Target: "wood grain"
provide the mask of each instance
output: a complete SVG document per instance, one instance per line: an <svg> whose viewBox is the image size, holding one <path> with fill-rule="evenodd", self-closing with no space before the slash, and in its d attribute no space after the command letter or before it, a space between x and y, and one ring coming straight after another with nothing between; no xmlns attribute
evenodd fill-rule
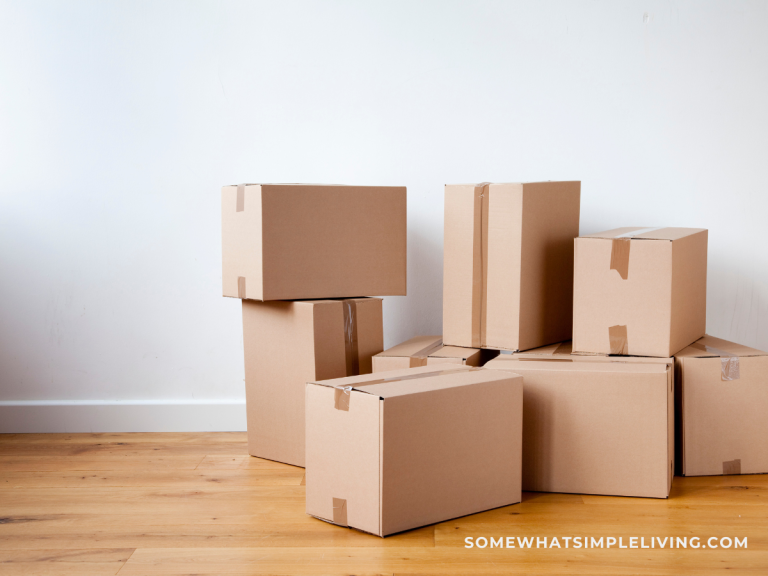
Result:
<svg viewBox="0 0 768 576"><path fill-rule="evenodd" d="M523 502L382 539L322 522L304 514L304 469L247 456L245 433L205 434L80 434L0 435L0 574L218 575L223 574L431 575L444 574L768 574L768 475L675 478L671 498L664 500L564 494L525 493ZM653 536L748 537L748 549L548 549L464 548L465 537L544 537L577 535L649 538Z"/></svg>

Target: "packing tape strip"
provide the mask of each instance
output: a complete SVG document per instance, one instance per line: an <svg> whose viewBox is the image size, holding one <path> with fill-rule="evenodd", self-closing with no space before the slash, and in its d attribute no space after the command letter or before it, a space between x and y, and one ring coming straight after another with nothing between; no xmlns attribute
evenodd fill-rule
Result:
<svg viewBox="0 0 768 576"><path fill-rule="evenodd" d="M342 300L344 319L345 352L346 368L346 376L354 376L359 375L359 360L358 341L357 318L357 308L355 300Z"/></svg>
<svg viewBox="0 0 768 576"><path fill-rule="evenodd" d="M242 299L246 299L246 278L241 276L237 278L237 282L238 298Z"/></svg>
<svg viewBox="0 0 768 576"><path fill-rule="evenodd" d="M246 185L242 184L237 186L236 205L236 212L240 212L244 211L244 198L245 186Z"/></svg>
<svg viewBox="0 0 768 576"><path fill-rule="evenodd" d="M639 235L661 229L664 227L652 227L650 228L644 228L633 230L617 236L612 239L612 243L610 269L617 271L623 280L628 279L628 270L630 249L631 239Z"/></svg>
<svg viewBox="0 0 768 576"><path fill-rule="evenodd" d="M473 258L472 283L472 347L481 348L486 345L487 291L488 236L488 221L489 191L490 183L484 182L474 186Z"/></svg>
<svg viewBox="0 0 768 576"><path fill-rule="evenodd" d="M721 381L729 381L738 380L740 377L740 365L738 356L729 352L713 347L702 344L699 342L695 342L690 346L695 348L720 357L721 361Z"/></svg>
<svg viewBox="0 0 768 576"><path fill-rule="evenodd" d="M629 355L628 348L627 325L616 325L609 327L609 333L610 355Z"/></svg>
<svg viewBox="0 0 768 576"><path fill-rule="evenodd" d="M387 383L445 375L453 373L478 371L484 369L479 367L475 367L467 369L458 368L438 370L416 374L408 374L401 376L379 379L360 383L350 386L334 386L334 408L343 411L349 411L351 393L353 390L376 384Z"/></svg>
<svg viewBox="0 0 768 576"><path fill-rule="evenodd" d="M341 526L348 527L347 514L347 503L346 499L334 498L332 499L333 513L333 523Z"/></svg>
<svg viewBox="0 0 768 576"><path fill-rule="evenodd" d="M731 461L723 461L722 465L723 469L723 475L737 475L741 474L741 459L736 459Z"/></svg>
<svg viewBox="0 0 768 576"><path fill-rule="evenodd" d="M437 341L429 345L414 353L410 356L411 360L417 359L418 360L425 360L430 354L443 346L443 342L442 339L438 339ZM418 364L418 366L425 365L423 364Z"/></svg>

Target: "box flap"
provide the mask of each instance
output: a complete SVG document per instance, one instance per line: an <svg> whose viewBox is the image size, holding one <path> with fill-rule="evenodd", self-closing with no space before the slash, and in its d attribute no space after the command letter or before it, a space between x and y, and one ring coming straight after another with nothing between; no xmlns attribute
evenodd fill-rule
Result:
<svg viewBox="0 0 768 576"><path fill-rule="evenodd" d="M442 335L435 335L433 336L417 336L382 352L376 355L382 357L400 357L423 356L427 356L435 349L442 345Z"/></svg>
<svg viewBox="0 0 768 576"><path fill-rule="evenodd" d="M356 391L378 396L383 399L394 397L420 393L505 379L509 378L509 374L494 374L481 368L461 365L453 365L445 370L435 366L425 366L344 378L314 382L309 383L334 388L345 392Z"/></svg>
<svg viewBox="0 0 768 576"><path fill-rule="evenodd" d="M453 358L465 360L476 354L481 350L474 348L469 348L454 346L442 346L429 354L429 358Z"/></svg>
<svg viewBox="0 0 768 576"><path fill-rule="evenodd" d="M580 238L591 238L610 239L619 238L665 240L671 241L705 231L705 229L697 228L667 227L623 227L607 231L598 233L580 236Z"/></svg>
<svg viewBox="0 0 768 576"><path fill-rule="evenodd" d="M498 369L521 373L527 370L565 371L584 372L594 371L601 372L634 373L644 373L649 374L666 372L671 364L671 359L653 359L657 362L626 362L592 361L587 360L572 362L560 362L543 359L539 360L530 359L524 362L509 355L503 355L485 364L485 369Z"/></svg>
<svg viewBox="0 0 768 576"><path fill-rule="evenodd" d="M719 357L724 354L740 357L766 356L768 353L742 345L708 335L706 335L674 355L677 358L704 358Z"/></svg>

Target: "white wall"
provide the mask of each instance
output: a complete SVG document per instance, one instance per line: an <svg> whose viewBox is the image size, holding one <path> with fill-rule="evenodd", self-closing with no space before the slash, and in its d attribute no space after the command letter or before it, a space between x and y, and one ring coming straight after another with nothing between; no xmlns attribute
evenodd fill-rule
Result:
<svg viewBox="0 0 768 576"><path fill-rule="evenodd" d="M386 345L441 328L442 186L448 182L582 179L582 234L620 226L692 226L709 228L708 332L768 350L768 277L766 167L768 151L768 2L391 2L191 2L189 1L0 2L0 431L84 430L239 429L244 428L242 344L239 301L220 297L220 185L241 182L329 182L409 186L409 296L385 300Z"/></svg>

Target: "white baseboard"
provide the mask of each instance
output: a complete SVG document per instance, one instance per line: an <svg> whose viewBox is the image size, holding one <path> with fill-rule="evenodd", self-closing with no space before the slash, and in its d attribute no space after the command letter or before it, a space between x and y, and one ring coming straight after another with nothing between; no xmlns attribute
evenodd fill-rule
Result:
<svg viewBox="0 0 768 576"><path fill-rule="evenodd" d="M145 401L0 401L0 433L78 433L117 432L193 432L216 431L246 431L246 413L244 400L234 399L230 400L177 401L173 400Z"/></svg>

